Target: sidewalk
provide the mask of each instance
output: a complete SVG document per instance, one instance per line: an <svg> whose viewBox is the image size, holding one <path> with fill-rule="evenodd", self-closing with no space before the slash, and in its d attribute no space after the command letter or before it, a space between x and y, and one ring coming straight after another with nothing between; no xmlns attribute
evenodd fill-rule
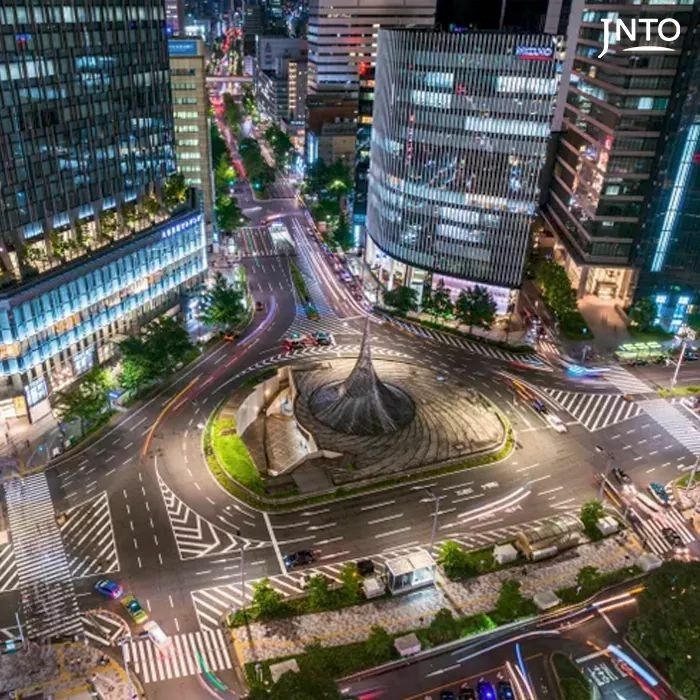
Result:
<svg viewBox="0 0 700 700"><path fill-rule="evenodd" d="M428 625L437 611L443 608L451 609L455 615L470 615L493 610L503 580L517 579L521 582L523 595L531 598L538 592L575 585L577 572L584 566L594 566L603 571L610 571L632 565L643 550L636 538L630 534L623 540L615 536L602 542L584 545L551 561L537 564L531 563L478 577L462 583L455 583L444 580L437 586L394 598L368 603L338 611L312 614L236 628L232 632L234 648L240 664L303 653L305 646L315 641L328 647L362 641L368 637L372 626L379 625L392 634L407 631Z"/></svg>
<svg viewBox="0 0 700 700"><path fill-rule="evenodd" d="M145 692L138 678L124 669L115 659L99 650L82 643L75 642L44 646L30 644L28 648L14 654L6 654L0 657L0 692L4 693L14 689L17 698L39 693L59 699L77 698L94 690L102 700L132 700L136 698L145 698Z"/></svg>

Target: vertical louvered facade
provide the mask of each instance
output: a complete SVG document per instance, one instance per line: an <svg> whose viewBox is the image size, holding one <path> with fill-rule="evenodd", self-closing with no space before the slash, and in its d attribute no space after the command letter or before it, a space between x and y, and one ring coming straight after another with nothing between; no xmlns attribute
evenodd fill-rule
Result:
<svg viewBox="0 0 700 700"><path fill-rule="evenodd" d="M407 279L413 270L513 289L521 284L530 227L538 203L540 175L545 159L560 71L557 36L545 34L528 35L497 32L452 33L417 30L379 30L367 216L368 262L376 268L389 258L407 267L400 275Z"/></svg>

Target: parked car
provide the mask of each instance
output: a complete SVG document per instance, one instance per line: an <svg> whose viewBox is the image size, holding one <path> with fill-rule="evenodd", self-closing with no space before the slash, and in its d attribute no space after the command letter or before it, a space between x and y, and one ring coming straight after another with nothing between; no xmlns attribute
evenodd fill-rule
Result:
<svg viewBox="0 0 700 700"><path fill-rule="evenodd" d="M97 592L104 596L113 599L119 599L123 593L123 589L119 584L112 580L108 579L100 579L94 584L93 589Z"/></svg>
<svg viewBox="0 0 700 700"><path fill-rule="evenodd" d="M491 683L484 680L480 680L477 685L478 700L496 700L496 694L494 689Z"/></svg>
<svg viewBox="0 0 700 700"><path fill-rule="evenodd" d="M546 419L549 424L553 427L556 432L563 433L567 432L568 430L564 422L557 416L553 414L548 414Z"/></svg>
<svg viewBox="0 0 700 700"><path fill-rule="evenodd" d="M314 333L312 337L316 345L323 346L330 346L332 343L332 336L328 333L324 331L319 331Z"/></svg>
<svg viewBox="0 0 700 700"><path fill-rule="evenodd" d="M131 593L121 599L121 604L132 619L132 620L138 624L142 624L148 619L148 615L139 602Z"/></svg>
<svg viewBox="0 0 700 700"><path fill-rule="evenodd" d="M314 563L317 557L317 552L310 550L301 550L284 556L283 559L287 571Z"/></svg>
<svg viewBox="0 0 700 700"><path fill-rule="evenodd" d="M262 301L256 301L255 304L255 310L256 312L260 312L264 311L265 307Z"/></svg>
<svg viewBox="0 0 700 700"><path fill-rule="evenodd" d="M612 473L615 478L618 482L622 484L627 485L632 483L632 481L628 474L619 467L612 467Z"/></svg>

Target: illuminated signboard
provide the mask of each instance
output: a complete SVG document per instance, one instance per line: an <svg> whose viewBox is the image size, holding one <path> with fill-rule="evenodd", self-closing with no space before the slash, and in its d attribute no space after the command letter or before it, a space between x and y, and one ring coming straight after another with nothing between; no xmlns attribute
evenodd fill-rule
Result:
<svg viewBox="0 0 700 700"><path fill-rule="evenodd" d="M169 55L175 57L198 56L197 47L197 40L181 40L177 39L168 41L168 47Z"/></svg>
<svg viewBox="0 0 700 700"><path fill-rule="evenodd" d="M517 46L516 48L515 55L522 60L534 60L543 61L552 60L554 53L553 47L522 46Z"/></svg>

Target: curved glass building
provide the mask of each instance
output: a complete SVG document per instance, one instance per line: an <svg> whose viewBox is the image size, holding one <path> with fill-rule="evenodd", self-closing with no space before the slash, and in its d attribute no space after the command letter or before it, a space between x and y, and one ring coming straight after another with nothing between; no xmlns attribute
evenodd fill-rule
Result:
<svg viewBox="0 0 700 700"><path fill-rule="evenodd" d="M540 174L545 161L560 74L559 38L548 34L517 34L501 32L450 33L421 30L380 29L376 73L367 216L367 261L386 285L409 284L421 292L424 286L441 280L456 293L470 283L489 284L500 309L506 311L513 290L521 284L530 228L538 204Z"/></svg>

